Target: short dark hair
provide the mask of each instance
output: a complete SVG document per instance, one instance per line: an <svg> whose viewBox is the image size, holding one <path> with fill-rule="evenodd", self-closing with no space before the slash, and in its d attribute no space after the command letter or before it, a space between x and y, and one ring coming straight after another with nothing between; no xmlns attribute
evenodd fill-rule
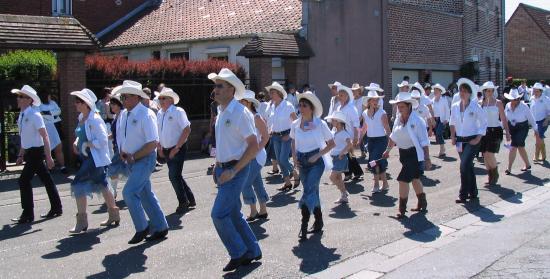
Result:
<svg viewBox="0 0 550 279"><path fill-rule="evenodd" d="M473 91L471 87L467 84L464 83L460 85L459 90L462 89L466 89L464 90L468 91L471 95Z"/></svg>
<svg viewBox="0 0 550 279"><path fill-rule="evenodd" d="M313 111L314 109L315 111L315 107L311 101L305 98L301 98L303 99L300 99L299 103L304 103L311 107Z"/></svg>

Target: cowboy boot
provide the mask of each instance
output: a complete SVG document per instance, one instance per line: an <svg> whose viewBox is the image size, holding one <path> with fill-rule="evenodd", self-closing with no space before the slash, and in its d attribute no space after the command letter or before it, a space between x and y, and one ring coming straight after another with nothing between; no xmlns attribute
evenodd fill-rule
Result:
<svg viewBox="0 0 550 279"><path fill-rule="evenodd" d="M113 207L115 208L109 208L108 211L108 219L100 224L100 226L118 226L120 222L119 208L117 207Z"/></svg>
<svg viewBox="0 0 550 279"><path fill-rule="evenodd" d="M72 234L78 234L87 230L88 226L87 213L77 213L76 216L76 224L74 228L69 231Z"/></svg>
<svg viewBox="0 0 550 279"><path fill-rule="evenodd" d="M406 209L408 198L399 198L399 213L397 214L397 218L400 219L404 218L406 213Z"/></svg>
<svg viewBox="0 0 550 279"><path fill-rule="evenodd" d="M416 208L411 209L411 211L423 211L423 212L427 210L427 203L426 194L424 193L419 193L421 194L417 194L418 201L417 206Z"/></svg>
<svg viewBox="0 0 550 279"><path fill-rule="evenodd" d="M535 152L532 160L534 161L532 162L536 162L539 161L540 156L539 156L541 152L539 151L541 151L541 147L539 145L535 144Z"/></svg>
<svg viewBox="0 0 550 279"><path fill-rule="evenodd" d="M310 231L310 233L316 233L321 232L324 225L322 216L322 212L320 208L321 207L315 207L314 212L314 216L315 220L313 225Z"/></svg>
<svg viewBox="0 0 550 279"><path fill-rule="evenodd" d="M299 241L303 241L307 240L307 228L310 217L310 213L308 208L306 207L308 206L303 205L301 208L301 212L302 216L301 225L299 236Z"/></svg>
<svg viewBox="0 0 550 279"><path fill-rule="evenodd" d="M493 169L488 169L487 171L488 181L484 183L486 184L484 185L492 185L493 183L494 176Z"/></svg>
<svg viewBox="0 0 550 279"><path fill-rule="evenodd" d="M541 145L540 156L541 154L540 160L542 161L546 161L546 152L545 143L542 143Z"/></svg>
<svg viewBox="0 0 550 279"><path fill-rule="evenodd" d="M493 172L493 181L492 181L493 183L491 184L496 185L498 182L499 176L498 167L496 167L492 170Z"/></svg>

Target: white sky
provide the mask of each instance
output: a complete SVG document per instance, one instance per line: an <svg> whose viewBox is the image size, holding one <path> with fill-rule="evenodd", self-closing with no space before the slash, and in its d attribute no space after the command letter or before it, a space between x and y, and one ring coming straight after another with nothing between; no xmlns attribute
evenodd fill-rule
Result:
<svg viewBox="0 0 550 279"><path fill-rule="evenodd" d="M520 2L521 3L522 3L541 8L546 10L550 10L550 0L505 0L505 12L506 22L511 17L513 13L516 9Z"/></svg>

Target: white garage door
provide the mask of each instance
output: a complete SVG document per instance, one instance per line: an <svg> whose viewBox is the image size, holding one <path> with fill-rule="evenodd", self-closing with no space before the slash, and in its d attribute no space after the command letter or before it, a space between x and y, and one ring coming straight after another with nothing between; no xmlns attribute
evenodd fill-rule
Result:
<svg viewBox="0 0 550 279"><path fill-rule="evenodd" d="M402 82L404 76L409 76L410 80L409 79L409 83L414 83L418 81L419 74L417 70L392 70L392 99L397 95L398 91L397 83L398 84Z"/></svg>
<svg viewBox="0 0 550 279"><path fill-rule="evenodd" d="M446 88L453 82L453 72L443 71L432 71L432 80L433 84L439 83L440 84Z"/></svg>

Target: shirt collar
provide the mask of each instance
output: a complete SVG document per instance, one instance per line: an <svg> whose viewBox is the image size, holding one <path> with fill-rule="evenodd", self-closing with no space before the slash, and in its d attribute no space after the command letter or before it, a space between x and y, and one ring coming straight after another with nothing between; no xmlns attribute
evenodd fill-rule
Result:
<svg viewBox="0 0 550 279"><path fill-rule="evenodd" d="M162 112L165 113L173 111L175 108L176 110L176 106L172 104L173 105L169 105L171 106L165 111L161 109Z"/></svg>
<svg viewBox="0 0 550 279"><path fill-rule="evenodd" d="M135 112L136 115L137 113L138 112L143 109L148 109L148 108L144 106L140 101L132 110L127 110L128 114L132 112Z"/></svg>
<svg viewBox="0 0 550 279"><path fill-rule="evenodd" d="M238 102L237 101L234 97L226 107L223 111L220 106L219 112L220 111L221 112L232 112L237 105Z"/></svg>

